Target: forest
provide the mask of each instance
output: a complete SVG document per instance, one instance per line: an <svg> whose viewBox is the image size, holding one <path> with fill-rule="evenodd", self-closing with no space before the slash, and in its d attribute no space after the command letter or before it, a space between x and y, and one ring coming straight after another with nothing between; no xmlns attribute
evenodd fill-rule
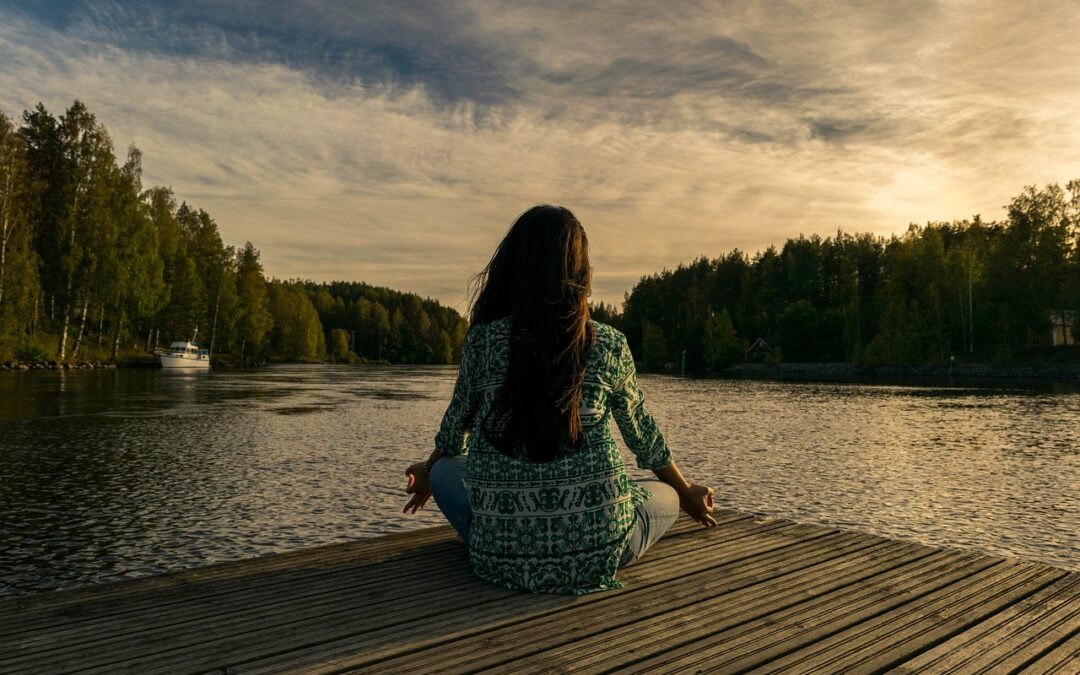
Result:
<svg viewBox="0 0 1080 675"><path fill-rule="evenodd" d="M215 220L205 211L178 200L169 187L143 187L140 152L133 146L119 159L106 129L82 103L76 100L61 116L51 115L42 104L22 114L21 125L0 113L0 362L122 360L143 357L174 340L198 339L219 362L236 363L332 361L336 362L451 363L457 360L468 324L456 311L415 295L359 283L319 283L266 279L258 250L249 242L240 248L224 245Z"/></svg>
<svg viewBox="0 0 1080 675"><path fill-rule="evenodd" d="M977 216L969 220L910 225L904 234L887 237L839 232L833 237L800 236L752 255L736 250L642 278L626 296L620 313L610 306L596 307L594 317L611 322L625 332L634 352L647 368L671 368L685 355L688 370L718 370L750 359L793 362L855 362L863 365L981 363L1053 363L1080 360L1076 339L1080 300L1080 180L1073 180L1063 188L1053 183L1042 189L1027 186L1006 206L1003 221L988 222Z"/></svg>
<svg viewBox="0 0 1080 675"><path fill-rule="evenodd" d="M468 323L457 312L430 299L362 283L266 279L258 250L249 242L238 248L223 244L216 222L206 211L177 200L170 188L142 186L140 152L133 146L119 159L108 133L80 101L56 117L40 105L23 113L20 125L0 114L0 361L71 361L143 357L173 340L197 339L225 363L316 362L454 363L459 357ZM800 236L751 255L738 250L640 278L619 309L603 303L592 306L594 317L622 329L645 369L669 368L685 359L688 371L718 370L749 360L875 364L1017 363L1080 360L1073 330L1080 308L1080 179L1064 186L1026 187L1006 206L1002 221L969 220L911 225L904 234L887 237L838 231L834 237Z"/></svg>

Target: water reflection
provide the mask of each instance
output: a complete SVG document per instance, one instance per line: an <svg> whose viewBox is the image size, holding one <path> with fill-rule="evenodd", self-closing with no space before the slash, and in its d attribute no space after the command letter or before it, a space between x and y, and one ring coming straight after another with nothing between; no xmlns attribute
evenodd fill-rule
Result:
<svg viewBox="0 0 1080 675"><path fill-rule="evenodd" d="M22 593L153 573L436 524L434 512L401 517L403 466L427 453L453 384L454 368L289 366L250 371L176 375L153 370L0 373L0 593ZM641 378L652 408L687 474L716 487L721 506L855 528L934 544L976 548L1080 569L1080 393L1050 384L936 387L893 383L839 383L685 379L646 376Z"/></svg>

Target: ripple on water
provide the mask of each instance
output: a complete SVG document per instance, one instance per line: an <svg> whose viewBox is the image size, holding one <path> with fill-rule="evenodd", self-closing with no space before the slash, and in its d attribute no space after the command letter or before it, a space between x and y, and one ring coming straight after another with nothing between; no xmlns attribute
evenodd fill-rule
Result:
<svg viewBox="0 0 1080 675"><path fill-rule="evenodd" d="M271 412L280 415L304 415L321 412L330 406L292 406L290 407L284 407L272 408Z"/></svg>
<svg viewBox="0 0 1080 675"><path fill-rule="evenodd" d="M455 368L277 367L178 380L154 371L77 372L65 377L0 378L0 594L18 594L134 577L440 524L434 505L414 516L402 516L405 465L427 455L453 385ZM648 402L687 476L716 488L719 507L861 530L931 545L970 548L1080 569L1080 394L1071 389L1048 392L1025 386L949 387L702 380L641 376Z"/></svg>

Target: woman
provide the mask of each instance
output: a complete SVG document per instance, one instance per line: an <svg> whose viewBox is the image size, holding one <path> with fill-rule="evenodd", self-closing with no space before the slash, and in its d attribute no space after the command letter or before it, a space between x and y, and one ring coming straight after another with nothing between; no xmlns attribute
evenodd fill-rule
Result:
<svg viewBox="0 0 1080 675"><path fill-rule="evenodd" d="M519 216L477 280L471 318L455 389L428 460L409 466L406 512L421 509L431 496L468 546L474 573L499 585L539 592L579 594L620 587L615 572L637 559L675 523L680 507L706 527L714 526L711 488L688 483L680 473L636 383L634 361L623 334L588 317L591 276L587 240L581 224L568 209L538 205ZM613 416L641 468L651 469L660 480L629 482L609 424Z"/></svg>

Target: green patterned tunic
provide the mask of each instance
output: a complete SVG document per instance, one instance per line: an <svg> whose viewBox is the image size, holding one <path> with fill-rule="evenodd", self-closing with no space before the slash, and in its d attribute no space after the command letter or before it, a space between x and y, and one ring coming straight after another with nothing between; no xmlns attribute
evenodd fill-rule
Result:
<svg viewBox="0 0 1080 675"><path fill-rule="evenodd" d="M671 454L653 418L645 411L643 394L637 385L633 359L624 336L612 327L594 321L595 341L586 362L580 412L583 436L578 452L543 464L510 458L496 450L482 435L468 432L475 422L486 416L509 368L509 318L473 326L467 336L455 390L435 440L437 449L444 457L468 453L466 481L473 513L469 545L471 565L478 576L503 586L541 592L580 594L621 587L614 577L634 523L635 506L651 495L628 479L610 426L612 416L641 468L658 469L671 463Z"/></svg>

